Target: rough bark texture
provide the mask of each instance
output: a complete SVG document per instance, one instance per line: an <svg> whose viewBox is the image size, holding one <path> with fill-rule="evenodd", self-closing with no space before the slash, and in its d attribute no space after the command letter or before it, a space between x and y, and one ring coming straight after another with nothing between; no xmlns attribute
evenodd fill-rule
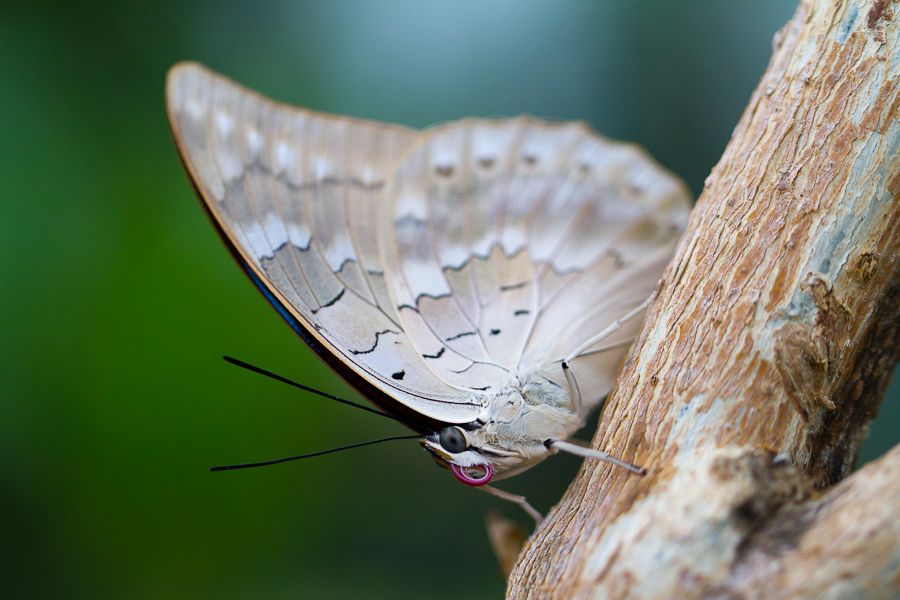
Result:
<svg viewBox="0 0 900 600"><path fill-rule="evenodd" d="M652 468L645 478L587 460L562 500L526 544L509 579L508 597L640 597L645 598L894 596L900 587L900 449L829 490L850 471L870 420L874 417L900 350L900 213L895 197L900 189L900 131L897 80L900 67L896 2L803 0L791 22L775 37L773 57L720 162L710 176L654 306L609 399L593 445Z"/></svg>

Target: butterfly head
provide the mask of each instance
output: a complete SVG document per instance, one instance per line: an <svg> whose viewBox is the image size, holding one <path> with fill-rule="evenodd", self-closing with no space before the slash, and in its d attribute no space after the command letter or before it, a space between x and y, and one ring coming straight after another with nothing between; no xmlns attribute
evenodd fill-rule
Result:
<svg viewBox="0 0 900 600"><path fill-rule="evenodd" d="M551 439L565 439L582 424L579 416L566 407L560 405L540 392L545 391L531 386L515 386L487 400L484 416L476 421L461 425L448 424L420 439L420 444L439 465L450 470L461 483L471 486L485 485L492 480L513 476L537 464L552 453L545 442Z"/></svg>

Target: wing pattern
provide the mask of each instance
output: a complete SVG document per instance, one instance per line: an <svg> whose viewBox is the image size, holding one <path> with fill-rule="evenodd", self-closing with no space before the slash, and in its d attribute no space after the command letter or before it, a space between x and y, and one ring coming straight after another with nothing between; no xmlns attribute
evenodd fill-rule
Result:
<svg viewBox="0 0 900 600"><path fill-rule="evenodd" d="M638 149L599 138L580 124L552 124L524 117L504 120L466 120L422 131L319 114L274 103L193 63L173 68L167 86L168 111L179 150L207 208L252 275L299 325L307 340L333 354L363 380L407 408L442 423L464 423L477 419L489 392L514 380L523 369L539 369L559 383L558 360L644 300L653 288L686 223L689 200L683 186ZM608 392L616 366L637 326L633 323L577 358L581 386L595 401Z"/></svg>

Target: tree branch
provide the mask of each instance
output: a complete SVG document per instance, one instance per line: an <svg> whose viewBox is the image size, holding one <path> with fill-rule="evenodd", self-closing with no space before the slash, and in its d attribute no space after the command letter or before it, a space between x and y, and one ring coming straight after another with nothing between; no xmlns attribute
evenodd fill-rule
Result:
<svg viewBox="0 0 900 600"><path fill-rule="evenodd" d="M773 57L724 154L707 181L656 302L608 400L593 446L652 468L647 478L634 477L604 464L586 461L567 493L526 544L510 577L508 597L697 597L713 595L794 596L803 576L817 582L805 595L863 589L887 595L898 576L898 529L889 517L898 513L898 451L816 500L818 491L847 476L900 352L900 214L895 198L900 187L900 107L896 85L900 60L895 2L803 0L793 18L775 38ZM854 541L840 552L842 569L820 569L823 551L814 549L829 538ZM878 529L877 544L862 544L856 518ZM865 515L852 514L864 497Z"/></svg>
<svg viewBox="0 0 900 600"><path fill-rule="evenodd" d="M714 593L719 596L749 598L801 597L820 598L830 595L849 598L884 597L898 592L897 565L900 561L900 520L896 514L900 502L900 445L877 462L870 464L821 496L801 504L786 504L761 523L755 523L753 532L739 548L735 563L728 578Z"/></svg>

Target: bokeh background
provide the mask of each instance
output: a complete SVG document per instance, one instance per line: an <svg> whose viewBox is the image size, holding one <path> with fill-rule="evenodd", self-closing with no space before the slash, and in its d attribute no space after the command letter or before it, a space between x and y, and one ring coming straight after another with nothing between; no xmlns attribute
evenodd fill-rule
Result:
<svg viewBox="0 0 900 600"><path fill-rule="evenodd" d="M487 543L482 517L492 507L519 519L518 509L460 486L408 441L257 471L210 474L207 465L294 454L401 432L396 425L321 401L222 363L221 354L231 353L330 391L354 396L296 337L234 266L196 202L171 141L162 103L165 69L178 60L193 58L278 99L325 111L420 126L469 115L532 114L560 119L584 119L609 136L637 141L699 192L768 60L773 34L793 13L794 1L687 2L387 1L270 2L156 0L144 3L9 3L0 22L0 277L0 594L4 597L129 598L496 598L505 587ZM546 510L560 496L578 461L559 456L505 485ZM863 460L874 458L899 440L896 384L864 447Z"/></svg>

